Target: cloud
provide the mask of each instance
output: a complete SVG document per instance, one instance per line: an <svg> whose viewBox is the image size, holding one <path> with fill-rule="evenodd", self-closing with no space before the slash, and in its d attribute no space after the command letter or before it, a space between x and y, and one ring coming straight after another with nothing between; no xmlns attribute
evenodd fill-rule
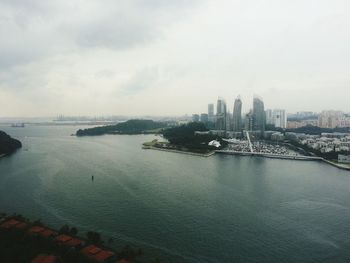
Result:
<svg viewBox="0 0 350 263"><path fill-rule="evenodd" d="M76 0L68 1L54 0L49 2L36 0L22 1L2 0L0 4L0 33L2 41L0 43L0 66L5 67L14 66L55 55L70 52L79 52L79 47L92 48L127 49L139 45L144 45L162 36L162 28L177 19L181 13L182 8L193 5L193 1L177 1L173 0L167 1L158 1L124 0L114 1L110 0L102 1L97 0L83 1Z"/></svg>
<svg viewBox="0 0 350 263"><path fill-rule="evenodd" d="M118 94L125 95L134 95L140 92L142 92L153 87L159 83L161 79L161 76L160 71L158 67L150 67L137 72L124 84L122 86L120 90L118 90Z"/></svg>
<svg viewBox="0 0 350 263"><path fill-rule="evenodd" d="M217 96L223 96L230 102L241 93L246 108L251 107L251 98L254 93L262 95L266 101L266 106L284 108L291 110L322 110L321 97L333 98L327 108L339 107L345 110L349 105L343 98L349 97L350 37L348 33L350 4L343 0L294 0L270 0L266 1L252 0L202 0L67 0L0 0L0 102L9 114L22 110L3 98L15 98L25 114L50 114L64 113L69 114L121 114L149 110L148 115L164 111L169 114L179 114L205 111L207 102L215 102ZM306 96L301 105L290 102L293 97ZM150 97L164 102L151 105ZM40 105L33 101L41 97ZM168 102L170 94L172 106Z"/></svg>

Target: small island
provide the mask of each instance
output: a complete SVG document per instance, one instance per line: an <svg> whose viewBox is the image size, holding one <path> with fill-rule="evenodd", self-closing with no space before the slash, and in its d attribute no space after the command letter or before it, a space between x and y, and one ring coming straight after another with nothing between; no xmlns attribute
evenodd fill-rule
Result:
<svg viewBox="0 0 350 263"><path fill-rule="evenodd" d="M131 135L136 134L150 134L159 133L163 128L167 127L167 123L163 122L156 122L151 120L132 119L134 120L130 120L113 125L101 126L92 128L84 129L80 129L76 132L76 136L93 136L109 134L127 134Z"/></svg>
<svg viewBox="0 0 350 263"><path fill-rule="evenodd" d="M18 149L22 147L22 143L18 140L11 138L9 135L2 131L0 131L0 157L3 156L10 154L11 154L17 150Z"/></svg>

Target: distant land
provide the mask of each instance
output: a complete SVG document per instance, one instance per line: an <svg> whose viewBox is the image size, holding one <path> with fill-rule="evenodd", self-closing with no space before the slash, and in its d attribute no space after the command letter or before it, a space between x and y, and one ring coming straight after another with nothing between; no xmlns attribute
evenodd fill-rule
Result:
<svg viewBox="0 0 350 263"><path fill-rule="evenodd" d="M22 143L18 140L11 138L9 135L2 131L0 131L0 156L10 154L14 152L18 149L22 147Z"/></svg>
<svg viewBox="0 0 350 263"><path fill-rule="evenodd" d="M76 136L94 136L108 134L145 134L156 133L160 132L163 128L167 127L167 122L158 122L151 120L145 120L135 119L119 123L115 125L110 125L91 128L85 129L80 129L76 132Z"/></svg>

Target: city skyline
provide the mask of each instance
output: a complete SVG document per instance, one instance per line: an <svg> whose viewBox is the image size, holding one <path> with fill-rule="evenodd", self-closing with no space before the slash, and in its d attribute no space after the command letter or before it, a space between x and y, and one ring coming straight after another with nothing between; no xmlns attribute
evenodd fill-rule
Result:
<svg viewBox="0 0 350 263"><path fill-rule="evenodd" d="M3 18L0 29L1 42L0 47L1 60L0 93L1 116L13 117L17 116L96 115L181 115L198 111L205 112L206 106L202 101L210 101L219 94L226 99L241 93L242 100L246 101L255 94L260 94L271 108L283 108L290 112L302 110L319 112L326 108L349 112L348 99L350 95L350 78L348 72L350 65L350 35L348 35L350 3L339 0L299 1L234 1L224 0L219 3L213 0L195 1L108 1L103 3L96 0L91 0L83 4L79 1L46 1L33 0L25 2L15 1L0 1L0 14ZM243 112L250 110L243 105Z"/></svg>

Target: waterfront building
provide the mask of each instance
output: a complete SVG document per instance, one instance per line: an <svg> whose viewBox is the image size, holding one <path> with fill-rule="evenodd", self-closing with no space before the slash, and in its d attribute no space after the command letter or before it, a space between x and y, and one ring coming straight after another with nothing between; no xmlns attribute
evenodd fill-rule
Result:
<svg viewBox="0 0 350 263"><path fill-rule="evenodd" d="M195 122L199 122L200 118L198 114L193 114L192 117L192 121Z"/></svg>
<svg viewBox="0 0 350 263"><path fill-rule="evenodd" d="M216 129L219 130L226 130L227 116L227 108L225 100L223 98L219 97L217 102L217 106L216 123Z"/></svg>
<svg viewBox="0 0 350 263"><path fill-rule="evenodd" d="M254 130L258 130L262 132L266 131L265 130L266 117L265 116L264 103L263 101L260 97L256 96L255 96L253 100L253 128Z"/></svg>
<svg viewBox="0 0 350 263"><path fill-rule="evenodd" d="M237 132L241 130L242 128L242 102L240 96L238 96L235 100L234 104L233 115L233 131Z"/></svg>

